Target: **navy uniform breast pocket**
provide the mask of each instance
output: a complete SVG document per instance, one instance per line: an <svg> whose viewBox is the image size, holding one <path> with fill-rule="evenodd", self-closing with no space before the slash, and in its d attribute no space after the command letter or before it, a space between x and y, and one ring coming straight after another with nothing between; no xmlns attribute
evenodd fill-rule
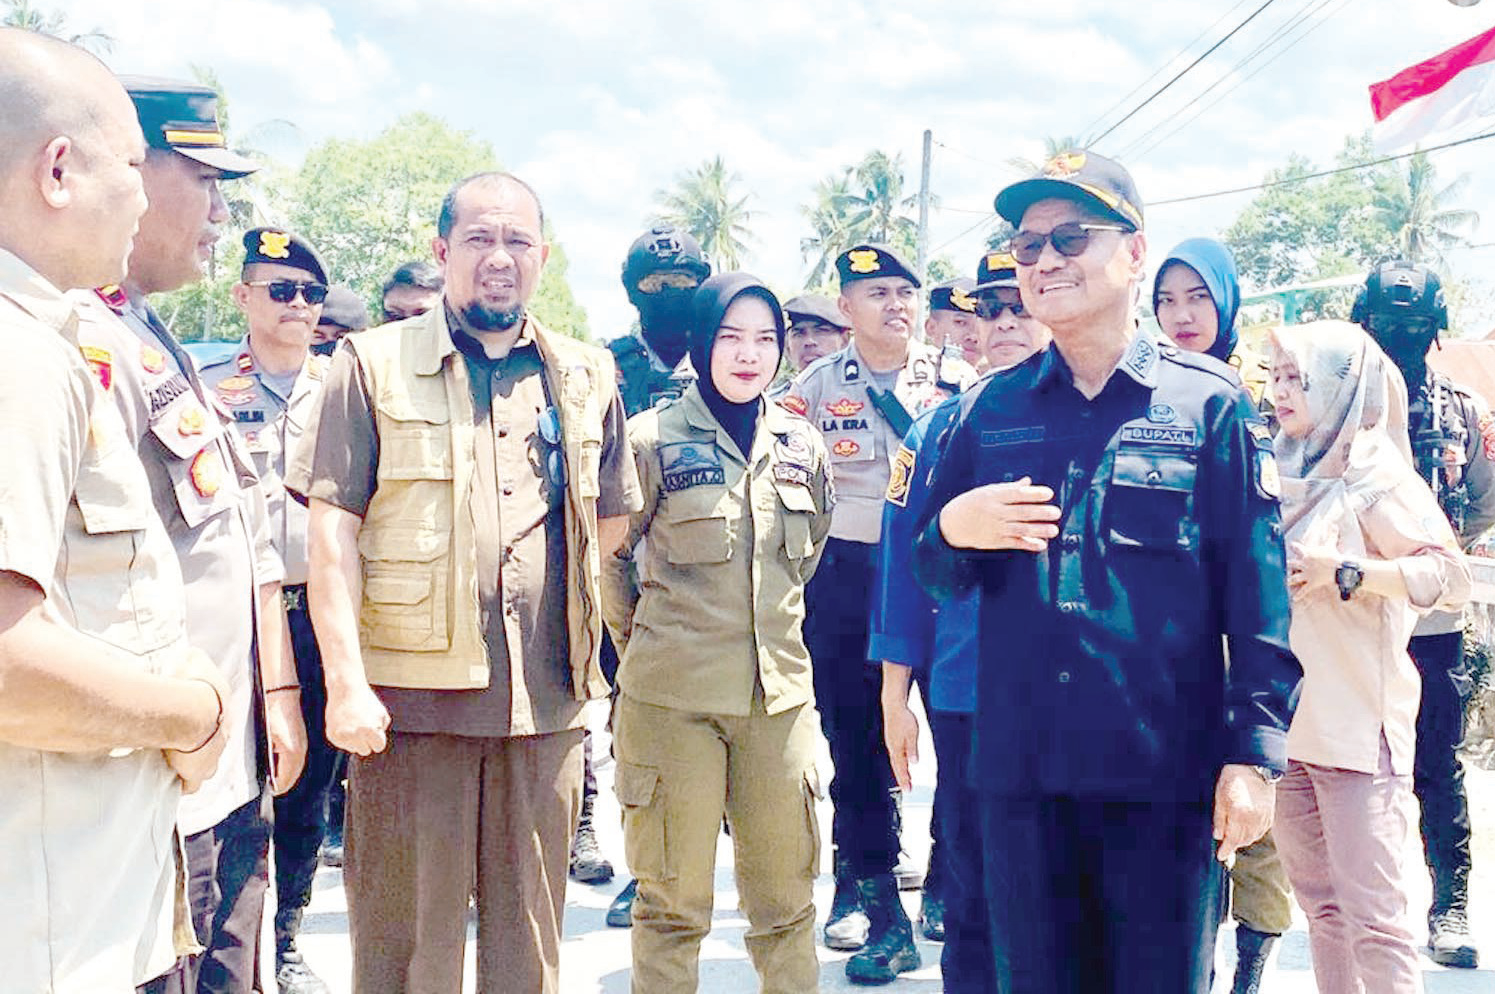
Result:
<svg viewBox="0 0 1495 994"><path fill-rule="evenodd" d="M1194 512L1194 495L1198 466L1197 451L1167 447L1131 447L1123 445L1116 450L1103 505L1102 524L1110 548L1165 553L1198 554L1199 528Z"/></svg>

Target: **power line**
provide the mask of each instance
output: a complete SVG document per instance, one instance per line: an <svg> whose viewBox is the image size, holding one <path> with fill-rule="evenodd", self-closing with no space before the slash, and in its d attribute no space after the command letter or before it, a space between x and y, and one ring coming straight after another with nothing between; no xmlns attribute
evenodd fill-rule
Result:
<svg viewBox="0 0 1495 994"><path fill-rule="evenodd" d="M1210 34L1235 11L1245 4L1249 0L1237 0L1233 5L1171 57L1161 64L1150 74L1083 128L1078 134L1086 134L1098 126L1109 116L1127 103L1135 95L1165 71L1168 67L1187 54L1189 50ZM1088 147L1095 143L1091 140L1085 140L1083 146Z"/></svg>
<svg viewBox="0 0 1495 994"><path fill-rule="evenodd" d="M1129 112L1094 139L1092 145L1101 141L1134 116L1224 44L1276 1L1266 0L1259 7L1228 33Z"/></svg>

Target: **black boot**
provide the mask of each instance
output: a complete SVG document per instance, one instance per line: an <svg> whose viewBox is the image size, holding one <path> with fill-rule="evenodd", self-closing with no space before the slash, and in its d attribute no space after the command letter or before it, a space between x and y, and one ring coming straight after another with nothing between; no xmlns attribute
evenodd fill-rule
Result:
<svg viewBox="0 0 1495 994"><path fill-rule="evenodd" d="M1231 994L1258 994L1260 985L1272 947L1280 936L1273 933L1260 932L1238 922L1236 930L1237 964Z"/></svg>
<svg viewBox="0 0 1495 994"><path fill-rule="evenodd" d="M824 942L828 949L859 951L866 944L869 926L868 918L863 908L856 880L850 869L847 861L838 855L834 861L834 875L835 885L832 902L823 932Z"/></svg>
<svg viewBox="0 0 1495 994"><path fill-rule="evenodd" d="M890 983L901 973L919 969L921 957L913 938L912 926L904 911L893 875L889 873L875 877L858 880L858 888L870 925L867 942L863 949L847 961L846 975L853 983L874 985Z"/></svg>
<svg viewBox="0 0 1495 994"><path fill-rule="evenodd" d="M594 795L584 794L581 813L569 856L569 877L583 883L604 883L611 880L614 874L613 866L602 854L596 838L593 822L593 807Z"/></svg>

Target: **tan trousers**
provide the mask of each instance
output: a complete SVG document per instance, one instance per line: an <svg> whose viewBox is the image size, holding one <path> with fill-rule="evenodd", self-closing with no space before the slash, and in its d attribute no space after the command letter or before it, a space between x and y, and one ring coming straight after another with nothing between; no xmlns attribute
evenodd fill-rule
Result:
<svg viewBox="0 0 1495 994"><path fill-rule="evenodd" d="M354 994L460 994L470 895L477 907L477 991L481 994L559 994L559 951L570 842L580 812L582 729L541 736L498 738L392 733L385 752L353 759L350 768L345 844Z"/></svg>
<svg viewBox="0 0 1495 994"><path fill-rule="evenodd" d="M616 787L622 810L627 863L639 882L632 929L633 994L684 994L697 991L699 947L711 927L717 842L724 813L730 823L738 891L750 925L744 940L765 994L800 994L817 990L819 973L814 941L813 879L818 871L819 835L814 802L820 791L813 761L818 716L809 704L770 717L758 703L749 717L701 714L653 706L620 695L613 716Z"/></svg>

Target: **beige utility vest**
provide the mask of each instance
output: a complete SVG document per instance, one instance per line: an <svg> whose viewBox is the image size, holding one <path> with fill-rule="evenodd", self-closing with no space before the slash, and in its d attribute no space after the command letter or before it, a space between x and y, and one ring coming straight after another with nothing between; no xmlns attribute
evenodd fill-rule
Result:
<svg viewBox="0 0 1495 994"><path fill-rule="evenodd" d="M466 365L452 342L442 307L419 317L358 334L354 347L375 413L379 442L376 489L359 533L363 583L360 635L365 672L373 685L431 689L471 689L489 686L489 653L483 637L476 571L476 546L470 496L475 474L475 417ZM547 392L560 417L567 476L564 513L567 627L573 692L580 701L606 695L609 689L598 664L601 624L596 511L604 414L615 376L608 352L547 332L531 318L528 323L544 363Z"/></svg>

